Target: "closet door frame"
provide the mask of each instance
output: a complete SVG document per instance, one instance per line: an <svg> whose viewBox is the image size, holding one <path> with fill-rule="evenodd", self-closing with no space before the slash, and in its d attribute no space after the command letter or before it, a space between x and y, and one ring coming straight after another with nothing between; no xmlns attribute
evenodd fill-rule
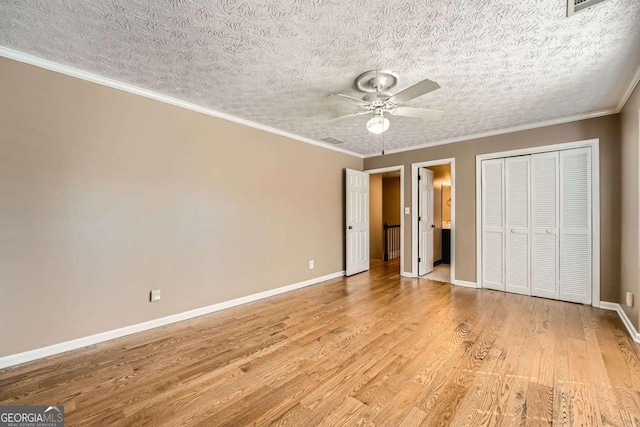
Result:
<svg viewBox="0 0 640 427"><path fill-rule="evenodd" d="M591 148L591 192L592 202L591 206L592 238L591 246L592 250L592 281L591 306L600 307L600 201L599 154L599 138L579 141L520 149L476 155L476 273L477 287L482 287L482 183L482 161L486 160L517 156L537 154L541 153L587 147Z"/></svg>

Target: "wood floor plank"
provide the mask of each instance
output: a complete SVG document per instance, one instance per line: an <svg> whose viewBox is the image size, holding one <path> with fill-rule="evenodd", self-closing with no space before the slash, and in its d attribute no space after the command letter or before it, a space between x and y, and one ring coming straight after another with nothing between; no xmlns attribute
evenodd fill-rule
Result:
<svg viewBox="0 0 640 427"><path fill-rule="evenodd" d="M458 411L474 380L474 373L482 369L490 355L491 350L497 337L506 324L507 312L501 307L494 311L492 316L485 319L487 326L482 327L482 331L450 372L442 392L433 391L426 396L421 403L420 407L427 415L425 422L429 425L449 425Z"/></svg>
<svg viewBox="0 0 640 427"><path fill-rule="evenodd" d="M570 391L569 356L567 330L565 324L567 320L566 315L566 311L567 305L561 304L554 309L555 330L554 363L554 393L553 426L558 425L562 426L573 425L573 412Z"/></svg>
<svg viewBox="0 0 640 427"><path fill-rule="evenodd" d="M65 405L68 426L109 425L303 426L310 425L399 426L560 425L640 426L640 348L630 337L615 313L580 305L487 290L475 290L427 280L399 277L399 261L373 263L371 271L347 278L340 278L263 300L14 367L0 370L0 404Z"/></svg>
<svg viewBox="0 0 640 427"><path fill-rule="evenodd" d="M533 380L531 373L534 362L537 337L536 333L537 325L541 320L542 305L539 299L533 298L528 309L525 312L526 318L521 331L522 340L515 363L507 368L501 379L504 383L503 388L507 391L503 402L497 407L498 411L492 411L497 425L526 425L529 385Z"/></svg>
<svg viewBox="0 0 640 427"><path fill-rule="evenodd" d="M455 425L467 426L484 425L499 422L498 418L502 417L510 389L510 384L513 377L505 377L515 371L524 339L524 332L520 322L524 313L531 313L533 300L515 295L511 295L503 300L503 307L509 314L505 327L494 343L491 356L480 370L475 372L476 378L476 384L465 397L465 400L453 421Z"/></svg>
<svg viewBox="0 0 640 427"><path fill-rule="evenodd" d="M427 414L419 409L415 407L413 407L405 418L402 422L399 427L417 427L421 425Z"/></svg>
<svg viewBox="0 0 640 427"><path fill-rule="evenodd" d="M553 387L554 379L554 367L553 358L555 342L553 335L555 331L554 329L555 321L554 323L553 305L549 304L545 301L541 300L539 317L535 322L535 331L532 337L534 340L532 367L530 374L533 382L548 387Z"/></svg>
<svg viewBox="0 0 640 427"><path fill-rule="evenodd" d="M298 426L305 425L306 421L314 416L314 412L310 409L307 408L297 403L294 407L287 411L281 416L272 421L268 426L277 427L289 426L293 427ZM267 425L265 424L254 424L257 425Z"/></svg>
<svg viewBox="0 0 640 427"><path fill-rule="evenodd" d="M640 394L634 390L621 387L616 387L614 390L619 402L621 417L624 426L640 426Z"/></svg>
<svg viewBox="0 0 640 427"><path fill-rule="evenodd" d="M597 392L596 395L601 416L601 423L605 426L622 426L623 422L620 416L620 410L615 392L609 380L602 356L602 352L598 344L597 333L599 329L597 319L594 319L591 310L584 310L583 315L585 327L585 339L587 346L590 377L591 384Z"/></svg>

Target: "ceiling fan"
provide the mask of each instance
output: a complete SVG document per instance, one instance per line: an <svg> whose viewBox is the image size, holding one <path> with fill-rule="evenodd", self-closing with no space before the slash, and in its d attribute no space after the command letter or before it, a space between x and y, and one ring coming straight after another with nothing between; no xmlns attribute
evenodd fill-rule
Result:
<svg viewBox="0 0 640 427"><path fill-rule="evenodd" d="M361 99L343 94L333 94L361 107L357 112L329 120L329 123L353 117L372 114L373 116L367 123L368 131L375 134L381 134L389 128L390 123L384 114L424 119L431 119L440 117L444 112L441 111L401 106L405 103L440 88L439 83L426 79L394 95L387 91L396 86L399 77L397 73L389 70L372 70L364 73L355 80L356 87L360 90L368 93Z"/></svg>

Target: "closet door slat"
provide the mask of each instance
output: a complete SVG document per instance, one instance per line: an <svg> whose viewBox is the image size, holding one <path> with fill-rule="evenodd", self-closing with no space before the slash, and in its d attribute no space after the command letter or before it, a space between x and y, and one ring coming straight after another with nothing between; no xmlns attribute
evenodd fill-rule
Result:
<svg viewBox="0 0 640 427"><path fill-rule="evenodd" d="M559 184L560 180L559 155L558 151L531 155L532 173L532 238L531 277L532 283L531 290L532 295L550 298L559 298L559 266L560 262L559 249Z"/></svg>
<svg viewBox="0 0 640 427"><path fill-rule="evenodd" d="M504 168L504 159L482 161L482 263L482 286L486 288L505 291L504 257L505 253L504 242L504 183L505 179Z"/></svg>
<svg viewBox="0 0 640 427"><path fill-rule="evenodd" d="M591 148L581 148L560 152L560 281L560 299L567 301L589 304L591 300L592 278L591 279L592 263L591 220L592 199L591 188Z"/></svg>
<svg viewBox="0 0 640 427"><path fill-rule="evenodd" d="M505 159L506 192L505 203L506 208L505 215L505 243L506 255L505 259L506 291L521 294L530 295L530 156L519 156Z"/></svg>

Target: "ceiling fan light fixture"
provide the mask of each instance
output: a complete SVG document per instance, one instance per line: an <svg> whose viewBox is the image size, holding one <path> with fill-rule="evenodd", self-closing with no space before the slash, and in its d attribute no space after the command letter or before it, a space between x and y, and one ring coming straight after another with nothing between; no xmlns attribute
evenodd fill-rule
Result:
<svg viewBox="0 0 640 427"><path fill-rule="evenodd" d="M384 117L385 113L389 115L411 117L421 119L431 119L440 117L443 113L440 111L403 106L403 104L440 88L439 83L426 79L395 94L391 94L387 91L398 83L398 74L388 70L372 70L363 74L356 79L356 85L359 90L367 93L362 99L343 94L333 94L344 100L357 104L360 108L357 112L332 119L327 122L333 122L344 119L364 115L372 115L371 119L367 121L366 126L368 132L378 135L388 130L390 126L390 120ZM382 139L384 155L384 134ZM584 0L569 0L573 1L586 1Z"/></svg>
<svg viewBox="0 0 640 427"><path fill-rule="evenodd" d="M367 129L370 133L377 134L381 134L387 130L390 125L390 121L381 114L379 115L375 114L372 118L368 120L367 125Z"/></svg>

